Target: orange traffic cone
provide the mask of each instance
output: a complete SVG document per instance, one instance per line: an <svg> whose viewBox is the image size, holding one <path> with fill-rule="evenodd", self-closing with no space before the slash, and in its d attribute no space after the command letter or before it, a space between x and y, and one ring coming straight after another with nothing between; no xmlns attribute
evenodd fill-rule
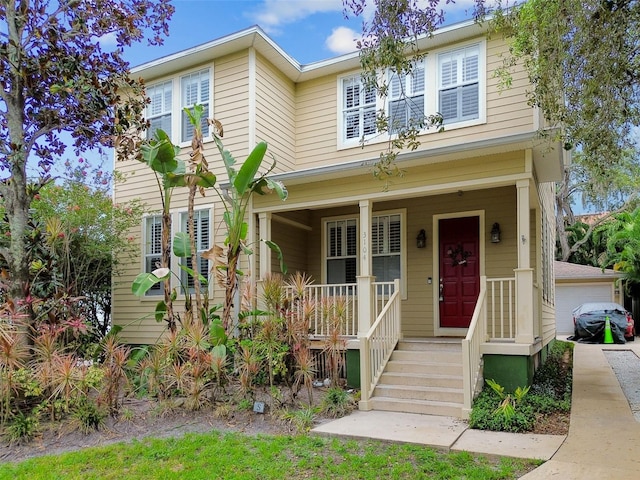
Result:
<svg viewBox="0 0 640 480"><path fill-rule="evenodd" d="M604 344L613 344L614 342L611 329L610 320L609 316L606 316L605 319L604 341Z"/></svg>

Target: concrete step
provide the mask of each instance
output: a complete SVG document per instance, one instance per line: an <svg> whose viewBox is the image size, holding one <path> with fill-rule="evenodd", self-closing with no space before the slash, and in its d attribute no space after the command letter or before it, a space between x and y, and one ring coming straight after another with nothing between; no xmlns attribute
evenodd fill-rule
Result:
<svg viewBox="0 0 640 480"><path fill-rule="evenodd" d="M463 405L461 403L437 401L402 399L383 397L372 397L372 409L377 410L432 415L449 416L461 418Z"/></svg>
<svg viewBox="0 0 640 480"><path fill-rule="evenodd" d="M407 373L424 374L429 374L433 373L443 375L453 375L462 376L462 363L419 362L390 360L385 368L385 372Z"/></svg>
<svg viewBox="0 0 640 480"><path fill-rule="evenodd" d="M421 362L436 363L457 363L462 364L462 353L460 352L444 350L440 351L436 350L435 351L413 350L395 350L392 354L390 360L395 361Z"/></svg>
<svg viewBox="0 0 640 480"><path fill-rule="evenodd" d="M447 339L441 340L437 339L417 340L410 339L408 340L402 340L398 342L397 350L426 351L456 351L461 353L462 349L462 345L460 339Z"/></svg>
<svg viewBox="0 0 640 480"><path fill-rule="evenodd" d="M373 393L374 397L382 397L423 401L434 401L458 403L462 404L464 400L463 397L462 385L458 388L432 387L409 385L394 385L378 384Z"/></svg>
<svg viewBox="0 0 640 480"><path fill-rule="evenodd" d="M462 384L461 370L459 375L435 373L425 373L427 374L385 371L379 380L379 384L392 385L405 385L431 387L452 388L460 388Z"/></svg>

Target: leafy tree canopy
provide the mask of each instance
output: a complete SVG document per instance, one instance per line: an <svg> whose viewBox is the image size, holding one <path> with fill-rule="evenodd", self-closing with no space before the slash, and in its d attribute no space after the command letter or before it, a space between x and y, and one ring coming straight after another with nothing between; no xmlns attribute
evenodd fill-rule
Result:
<svg viewBox="0 0 640 480"><path fill-rule="evenodd" d="M27 185L27 166L31 157L36 157L42 174L46 176L55 161L64 151L63 132L70 134L77 152L93 147L114 146L124 153L131 152L135 147L136 131L143 126L142 113L144 101L142 80L128 78L128 64L123 58L123 48L148 36L149 44L160 44L168 31L168 21L174 9L167 0L0 0L0 169L4 178L0 183L0 192L8 219L11 236L10 246L0 248L0 253L7 263L12 278L11 295L21 299L29 293L29 271L24 239L31 200L41 184ZM114 138L126 139L115 144Z"/></svg>

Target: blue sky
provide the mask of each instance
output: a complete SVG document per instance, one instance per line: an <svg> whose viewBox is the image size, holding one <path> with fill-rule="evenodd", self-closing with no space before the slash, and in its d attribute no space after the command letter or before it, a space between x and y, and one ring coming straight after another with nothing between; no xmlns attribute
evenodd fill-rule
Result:
<svg viewBox="0 0 640 480"><path fill-rule="evenodd" d="M173 0L175 12L170 22L170 33L163 46L149 47L145 43L134 46L126 51L126 59L134 66L243 30L257 24L287 53L302 64L316 62L355 50L354 39L358 37L361 30L362 18L344 19L342 0ZM449 21L463 20L472 7L474 0L459 0L454 4L444 5L447 0L441 0Z"/></svg>

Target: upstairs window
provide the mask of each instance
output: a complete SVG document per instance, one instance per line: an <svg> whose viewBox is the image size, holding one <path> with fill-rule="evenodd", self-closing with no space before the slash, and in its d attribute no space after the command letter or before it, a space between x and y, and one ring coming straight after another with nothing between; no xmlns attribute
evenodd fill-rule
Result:
<svg viewBox="0 0 640 480"><path fill-rule="evenodd" d="M208 209L194 211L194 219L195 241L198 274L209 280L209 261L201 255L210 248L210 210ZM186 272L181 269L181 278L182 284L186 286L190 292L194 292L194 278ZM188 233L188 215L186 212L181 214L181 231ZM191 258L181 259L181 262L189 268L193 268Z"/></svg>
<svg viewBox="0 0 640 480"><path fill-rule="evenodd" d="M410 74L405 73L401 74L394 73L390 75L389 86L388 110L389 120L389 129L390 133L396 133L400 130L423 120L425 116L425 68L424 63L420 62Z"/></svg>
<svg viewBox="0 0 640 480"><path fill-rule="evenodd" d="M162 266L162 217L159 215L147 217L145 221L145 273L151 273ZM163 295L163 281L155 284L147 291L146 295Z"/></svg>
<svg viewBox="0 0 640 480"><path fill-rule="evenodd" d="M360 75L354 76L342 79L341 83L342 93L341 97L342 101L341 107L342 111L342 131L343 141L355 140L372 135L376 133L376 102L377 98L375 89L366 87L362 81Z"/></svg>
<svg viewBox="0 0 640 480"><path fill-rule="evenodd" d="M469 120L478 119L480 114L479 107L480 93L479 86L479 45L473 45L465 48L455 50L438 55L438 79L439 91L438 110L443 117L445 124Z"/></svg>
<svg viewBox="0 0 640 480"><path fill-rule="evenodd" d="M210 116L210 76L209 69L206 69L181 77L181 142L191 141L193 134L193 127L187 115L183 110L185 108L192 108L196 104L202 105L204 108L202 120L202 130L203 136L208 136L209 130L207 120Z"/></svg>
<svg viewBox="0 0 640 480"><path fill-rule="evenodd" d="M172 117L171 113L172 107L172 82L168 81L147 88L147 95L150 101L146 108L146 117L150 124L147 134L147 139L154 138L156 129L161 129L167 133L170 139L172 130L171 127Z"/></svg>

